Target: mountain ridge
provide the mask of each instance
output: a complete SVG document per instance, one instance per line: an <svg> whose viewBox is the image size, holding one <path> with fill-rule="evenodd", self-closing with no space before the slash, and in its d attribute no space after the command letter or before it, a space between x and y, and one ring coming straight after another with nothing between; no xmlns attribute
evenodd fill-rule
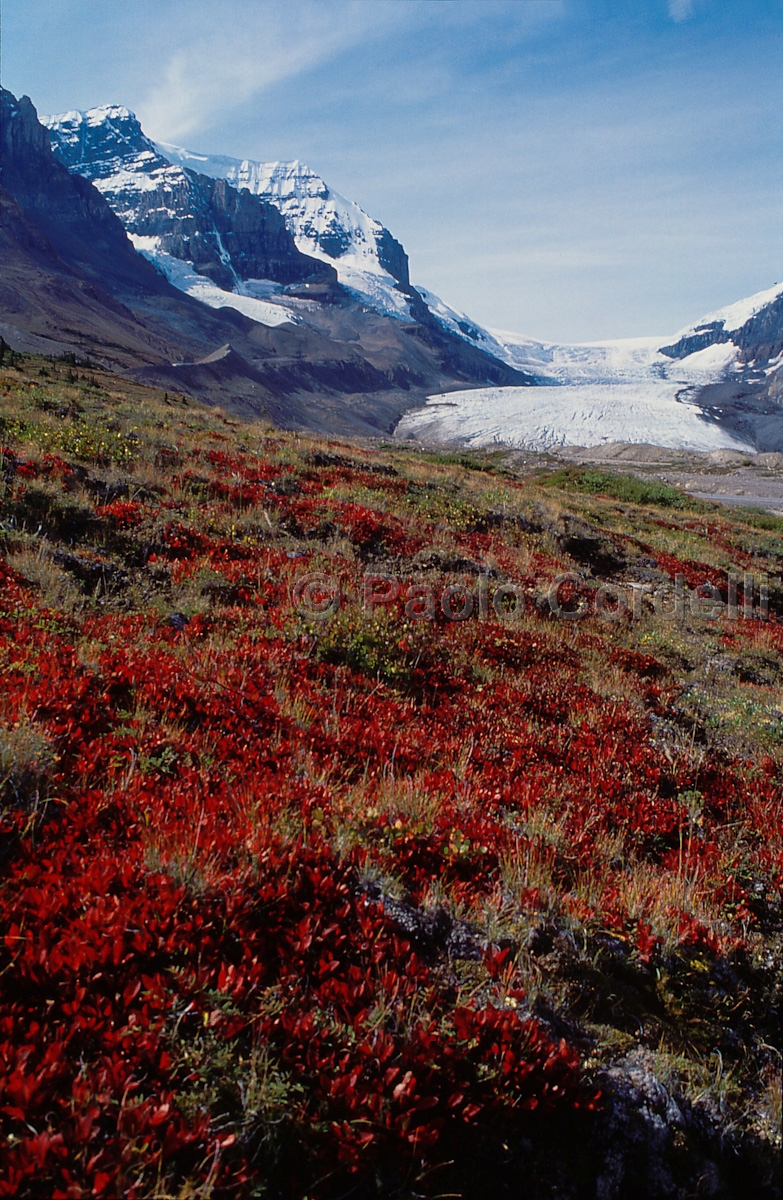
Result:
<svg viewBox="0 0 783 1200"><path fill-rule="evenodd" d="M129 109L115 105L45 118L54 153L82 184L95 186L120 218L135 248L182 293L220 312L232 307L260 328L302 329L296 364L270 366L270 353L278 354L267 335L260 378L259 334L236 326L216 340L154 367L169 381L214 393L216 371L235 369L229 385L247 393L232 402L254 406L265 389L292 397L298 378L302 403L274 417L324 427L324 421L349 419L329 406L318 412L320 389L344 394L356 386L372 409L387 382L397 399L380 405L387 428L432 437L487 439L515 445L588 444L621 438L708 449L778 450L783 444L782 398L783 288L775 287L708 315L673 337L563 346L486 329L424 288L412 288L407 254L392 234L301 162L271 163L202 155L151 141ZM204 364L217 345L230 344L235 352L207 370ZM526 389L532 384L545 386L532 404ZM506 388L519 389L509 409ZM138 366L148 378L152 364ZM349 420L358 420L359 400ZM426 414L417 410L429 396Z"/></svg>
<svg viewBox="0 0 783 1200"><path fill-rule="evenodd" d="M339 261L349 253L362 256L369 269L386 271L399 284L408 288L411 282L408 257L402 245L382 223L368 215L356 202L348 200L329 186L323 178L300 160L268 162L211 155L199 155L172 144L155 143L164 154L184 164L191 161L200 163L204 174L226 179L239 188L272 199L286 216L301 250ZM331 203L327 211L317 202Z"/></svg>
<svg viewBox="0 0 783 1200"><path fill-rule="evenodd" d="M265 323L223 304L227 294L205 276L192 276L214 291L211 307L172 286L166 276L134 248L119 217L91 182L72 172L52 154L49 132L39 123L32 102L3 90L0 98L5 194L1 234L4 268L0 299L0 332L12 348L48 353L75 353L150 382L180 390L243 415L263 416L283 427L334 430L347 434L389 434L404 411L424 402L428 392L476 381L523 382L526 377L438 330L386 319L364 309L346 293L327 303L287 296L281 283L274 311L285 319ZM199 362L228 342L236 353L206 367ZM262 203L223 184L234 205ZM184 261L167 254L168 261L189 269ZM279 215L273 213L278 228L285 228Z"/></svg>
<svg viewBox="0 0 783 1200"><path fill-rule="evenodd" d="M193 262L195 270L228 291L239 279L264 278L286 285L307 281L336 284L337 272L328 265L303 254L297 248L278 209L247 192L227 187L225 182L166 161L143 132L134 114L122 106L106 106L83 113L74 111L59 118L45 118L56 156L73 173L90 181L107 200L133 238L157 237L162 253Z"/></svg>

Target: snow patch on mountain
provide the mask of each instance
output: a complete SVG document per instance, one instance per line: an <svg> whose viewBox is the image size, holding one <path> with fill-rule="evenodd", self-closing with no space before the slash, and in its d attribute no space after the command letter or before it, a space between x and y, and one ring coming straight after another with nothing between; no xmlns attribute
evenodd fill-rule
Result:
<svg viewBox="0 0 783 1200"><path fill-rule="evenodd" d="M399 288L396 281L388 273L360 269L340 260L335 260L333 264L337 270L339 282L358 299L363 306L380 314L402 321L409 322L413 319L408 298Z"/></svg>
<svg viewBox="0 0 783 1200"><path fill-rule="evenodd" d="M751 296L707 314L696 323L685 328L678 333L677 338L683 338L713 324L721 324L725 332L730 333L737 331L753 317L783 294L783 284L775 284L773 287L760 291Z"/></svg>
<svg viewBox="0 0 783 1200"><path fill-rule="evenodd" d="M466 341L514 367L522 366L526 369L533 367L538 369L549 361L544 345L527 339L520 338L520 344L524 343L525 351L517 357L514 349L494 333L481 326L464 313L455 309L425 287L416 284L415 289L441 326Z"/></svg>
<svg viewBox="0 0 783 1200"><path fill-rule="evenodd" d="M259 323L272 327L288 323L294 324L299 322L299 318L288 308L270 298L276 291L282 292L282 288L266 280L236 280L236 290L228 291L219 287L208 278L195 272L191 263L174 257L161 249L159 237L129 234L130 239L136 249L163 273L171 284L188 295L212 308L230 307Z"/></svg>
<svg viewBox="0 0 783 1200"><path fill-rule="evenodd" d="M144 135L134 114L123 105L107 105L84 111L72 110L62 114L40 117L40 121L49 129L54 152L70 171L86 176L105 197L125 225L132 222L139 207L138 193L154 192L162 187L171 192L187 187L187 179L181 167L174 166L159 154L153 142ZM95 137L95 130L100 130L100 138Z"/></svg>

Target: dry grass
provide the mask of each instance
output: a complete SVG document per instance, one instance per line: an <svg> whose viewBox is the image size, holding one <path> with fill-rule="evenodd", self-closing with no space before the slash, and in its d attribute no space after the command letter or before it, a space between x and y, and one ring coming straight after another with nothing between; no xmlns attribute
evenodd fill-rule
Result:
<svg viewBox="0 0 783 1200"><path fill-rule="evenodd" d="M27 546L7 553L8 564L37 589L43 604L48 608L71 615L76 615L83 611L87 600L83 590L69 573L52 561L52 551L45 539L26 538Z"/></svg>
<svg viewBox="0 0 783 1200"><path fill-rule="evenodd" d="M0 796L3 804L35 809L44 798L48 775L54 765L56 758L51 740L46 732L36 727L32 721L26 720L11 726L0 725Z"/></svg>

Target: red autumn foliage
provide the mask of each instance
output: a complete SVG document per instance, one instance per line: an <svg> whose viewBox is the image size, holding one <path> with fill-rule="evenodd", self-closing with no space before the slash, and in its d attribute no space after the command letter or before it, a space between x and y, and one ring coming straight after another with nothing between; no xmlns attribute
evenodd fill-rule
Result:
<svg viewBox="0 0 783 1200"><path fill-rule="evenodd" d="M780 822L779 766L771 759L748 773L739 757L694 764L666 754L654 725L676 691L658 657L609 642L590 626L562 637L535 614L522 630L491 621L408 623L399 599L382 671L361 670L356 656L328 654L313 631L297 627L288 603L292 585L328 536L347 538L355 555L338 564L346 592L361 595L361 565L381 557L409 561L433 536L425 521L335 497L335 486L378 487L377 475L340 465L300 473L295 486L282 486L282 465L229 447L226 436L211 434L226 448L169 454L178 488L199 487L211 517L198 527L192 512L163 495L155 507L123 499L95 508L118 543L156 516L154 543L141 542L143 564L161 564L173 586L219 570L231 602L172 625L158 610L53 613L19 573L0 562L1 716L4 730L32 724L50 749L45 791L9 790L0 813L0 1117L4 1134L0 1196L147 1197L160 1178L175 1192L187 1180L228 1198L249 1193L256 1131L236 1108L230 1132L206 1097L195 1047L245 1065L260 1048L291 1090L286 1113L300 1140L280 1157L288 1195L328 1195L331 1180L388 1169L423 1173L475 1131L511 1127L521 1136L548 1113L589 1114L598 1098L584 1080L577 1049L526 1009L517 947L488 945L474 959L480 985L459 995L440 945L405 933L390 904L372 897L366 878L392 876L414 909L439 890L469 915L511 888L516 909L536 915L550 902L544 885L522 870L533 860L558 892L562 909L588 933L611 930L646 967L659 961L664 939L628 902L627 862L675 878L721 875L727 831L741 824L757 868L779 881L783 864L779 843L760 835ZM713 892L725 909L725 934L684 910L671 913L680 949L714 960L753 918L751 892L727 874ZM217 519L261 504L297 546L233 537ZM461 551L512 573L516 559L499 532L482 530L453 536ZM618 703L589 684L583 665L590 655L637 684L638 706ZM70 465L52 455L25 464L3 451L19 479L70 475ZM658 564L692 584L719 574L660 552ZM539 545L529 553L525 589L559 561ZM680 797L696 787L703 796L698 825ZM607 857L606 845L622 845L625 863ZM407 485L395 478L388 487L397 498ZM558 836L543 837L544 815Z"/></svg>

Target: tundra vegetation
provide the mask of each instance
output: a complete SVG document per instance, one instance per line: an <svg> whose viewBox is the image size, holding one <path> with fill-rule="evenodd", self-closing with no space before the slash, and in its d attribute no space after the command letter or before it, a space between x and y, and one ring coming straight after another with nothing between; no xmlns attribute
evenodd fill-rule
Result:
<svg viewBox="0 0 783 1200"><path fill-rule="evenodd" d="M3 1133L0 1196L166 1200L237 1198L773 1196L780 1159L781 800L783 792L783 520L697 502L673 489L604 471L509 470L500 454L421 454L398 443L350 444L272 429L70 362L15 355L0 366L0 847L0 1117ZM406 607L406 588L479 587L515 583L517 603L460 621ZM768 579L768 619L757 609L651 603L680 577L729 601L730 576ZM297 582L315 572L339 582L342 605L326 620L295 606ZM589 600L608 584L639 597L635 611L596 611ZM363 605L368 573L400 581L396 600ZM548 581L569 572L559 620L547 600Z"/></svg>

